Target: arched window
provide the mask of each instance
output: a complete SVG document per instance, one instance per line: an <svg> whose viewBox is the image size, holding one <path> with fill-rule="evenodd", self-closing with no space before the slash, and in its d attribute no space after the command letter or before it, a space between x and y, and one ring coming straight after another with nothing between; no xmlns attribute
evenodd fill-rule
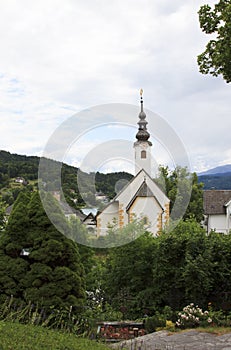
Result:
<svg viewBox="0 0 231 350"><path fill-rule="evenodd" d="M147 151L143 150L141 152L141 157L142 159L146 159L146 152Z"/></svg>

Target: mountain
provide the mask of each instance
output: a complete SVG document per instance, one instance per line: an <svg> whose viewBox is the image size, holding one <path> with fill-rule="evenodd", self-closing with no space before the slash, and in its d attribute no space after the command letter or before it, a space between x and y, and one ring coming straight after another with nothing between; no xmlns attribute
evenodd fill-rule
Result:
<svg viewBox="0 0 231 350"><path fill-rule="evenodd" d="M222 174L231 173L231 164L226 164L228 165L219 166L208 170L200 173L199 172L198 176L207 175Z"/></svg>
<svg viewBox="0 0 231 350"><path fill-rule="evenodd" d="M204 184L204 190L212 189L223 190L231 190L231 164L226 164L228 165L219 166L198 174L198 180Z"/></svg>

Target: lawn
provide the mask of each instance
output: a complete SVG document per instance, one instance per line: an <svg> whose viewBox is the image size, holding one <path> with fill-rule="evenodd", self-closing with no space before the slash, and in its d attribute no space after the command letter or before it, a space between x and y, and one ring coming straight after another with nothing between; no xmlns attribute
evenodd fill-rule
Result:
<svg viewBox="0 0 231 350"><path fill-rule="evenodd" d="M69 334L47 329L40 326L24 325L17 323L6 322L0 321L0 350L59 350L105 350L110 349L104 345L91 340L85 339L78 337L73 334Z"/></svg>

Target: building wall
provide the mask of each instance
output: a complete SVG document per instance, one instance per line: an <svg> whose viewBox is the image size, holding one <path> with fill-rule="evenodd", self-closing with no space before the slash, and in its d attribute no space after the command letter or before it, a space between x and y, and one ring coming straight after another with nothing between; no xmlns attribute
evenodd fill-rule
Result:
<svg viewBox="0 0 231 350"><path fill-rule="evenodd" d="M116 228L119 224L119 204L117 201L113 201L115 202L112 202L106 207L102 213L97 216L97 235L100 236L100 235L103 236L107 234L108 226L109 225L113 223L113 221L117 222Z"/></svg>
<svg viewBox="0 0 231 350"><path fill-rule="evenodd" d="M210 230L215 230L218 232L224 233L228 233L228 229L229 231L231 228L231 219L229 215L229 220L225 214L214 214L208 216L208 225L207 223L208 232L212 231Z"/></svg>
<svg viewBox="0 0 231 350"><path fill-rule="evenodd" d="M138 219L146 218L147 220L147 230L153 233L153 235L157 235L159 233L160 229L159 220L160 222L160 216L162 216L162 209L157 202L154 197L137 197L133 204L132 205L129 210L129 217L131 222L133 217L134 217Z"/></svg>

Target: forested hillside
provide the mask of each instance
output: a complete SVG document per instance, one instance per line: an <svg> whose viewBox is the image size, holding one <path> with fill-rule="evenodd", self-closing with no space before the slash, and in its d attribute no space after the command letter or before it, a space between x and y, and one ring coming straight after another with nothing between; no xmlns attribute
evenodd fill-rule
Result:
<svg viewBox="0 0 231 350"><path fill-rule="evenodd" d="M40 159L39 157L14 154L6 151L0 151L0 195L2 200L10 205L16 200L19 192L32 189L37 187L38 170ZM123 172L119 172L108 174L98 173L91 174L83 173L84 183L84 197L91 199L91 203L95 205L93 195L95 191L104 193L109 198L113 198L115 195L115 184L120 180L130 180L133 175ZM84 205L84 201L79 192L77 181L77 174L78 168L63 163L62 168L62 188L67 201L72 207L80 208ZM56 190L56 181L47 181L46 185L49 190ZM17 183L15 179L19 177L25 179L25 183ZM92 184L92 179L94 176L94 187ZM44 171L44 175L46 178L46 174ZM50 178L49 173L47 178ZM49 161L56 163L55 161Z"/></svg>
<svg viewBox="0 0 231 350"><path fill-rule="evenodd" d="M116 195L115 191L119 189L117 183L120 187L132 178L132 175L125 172L119 172L107 174L99 173L99 172L87 174L81 172L81 178L84 182L84 191L79 192L77 177L78 168L63 163L62 168L62 189L68 204L75 208L80 208L84 206L86 200L93 205L97 205L97 204L94 194L96 192L101 192L111 199ZM40 158L36 156L31 156L12 154L6 151L0 151L0 199L2 200L8 205L12 204L16 199L20 191L32 190L37 187L38 170ZM231 172L207 175L198 175L198 181L203 183L203 189L231 189ZM55 191L57 189L56 182L53 177L52 181L48 180L46 183L47 189ZM15 179L19 177L25 179L25 183L17 183ZM47 169L47 178L50 179L49 169ZM49 161L55 164L55 161ZM44 172L44 176L46 177L46 172Z"/></svg>
<svg viewBox="0 0 231 350"><path fill-rule="evenodd" d="M199 175L198 177L199 181L203 183L204 185L204 190L212 189L223 190L231 190L231 172L226 172L228 173L220 173L208 175Z"/></svg>

